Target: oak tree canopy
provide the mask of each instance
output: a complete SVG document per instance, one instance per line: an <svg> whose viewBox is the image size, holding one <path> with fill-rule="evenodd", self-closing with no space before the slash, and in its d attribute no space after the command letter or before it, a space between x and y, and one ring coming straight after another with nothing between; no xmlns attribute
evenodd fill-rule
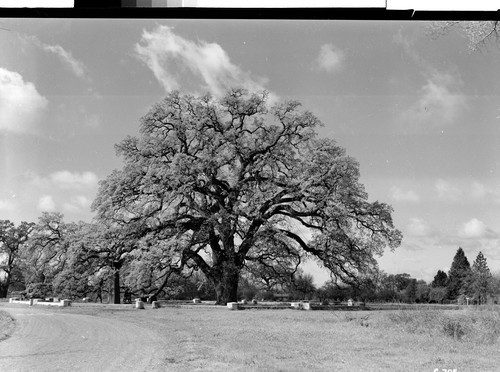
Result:
<svg viewBox="0 0 500 372"><path fill-rule="evenodd" d="M306 256L314 258L340 280L350 282L377 266L375 256L382 254L385 248L395 249L400 243L403 235L393 226L391 206L381 202L369 202L367 194L359 181L359 164L331 139L318 137L317 130L321 123L311 112L302 110L299 102L289 101L269 107L267 92L251 93L242 89L232 89L221 100L210 96L196 97L173 92L160 102L155 104L141 120L139 137L128 137L116 145L117 153L124 161L123 169L113 171L101 184L93 208L101 221L121 227L147 252L148 247L161 248L163 262L172 269L195 268L202 271L215 287L218 304L236 300L239 275L246 265L262 265L266 267L296 265Z"/></svg>

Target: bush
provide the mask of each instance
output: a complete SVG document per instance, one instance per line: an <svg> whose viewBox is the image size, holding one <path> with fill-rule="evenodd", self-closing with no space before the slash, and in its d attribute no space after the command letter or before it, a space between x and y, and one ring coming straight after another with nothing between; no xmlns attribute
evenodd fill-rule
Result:
<svg viewBox="0 0 500 372"><path fill-rule="evenodd" d="M436 325L440 312L435 310L398 310L400 311L391 312L387 314L389 320L393 323L401 327L404 331L412 333L424 333L432 335L436 333Z"/></svg>

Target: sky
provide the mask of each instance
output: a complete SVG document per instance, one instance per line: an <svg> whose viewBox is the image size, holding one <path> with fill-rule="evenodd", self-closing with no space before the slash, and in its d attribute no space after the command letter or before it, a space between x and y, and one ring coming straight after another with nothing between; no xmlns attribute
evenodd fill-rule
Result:
<svg viewBox="0 0 500 372"><path fill-rule="evenodd" d="M500 271L500 50L494 44L484 51L471 53L459 28L437 38L430 36L427 22L367 21L281 21L248 20L0 19L0 218L15 221L36 221L43 211L63 213L66 221L91 220L93 216L90 206L98 191L98 182L123 165L113 146L129 135L138 135L139 121L152 105L174 88L184 93L221 95L228 87L239 86L252 90L267 89L275 100L296 99L324 123L318 135L332 138L360 163L361 178L371 201L386 202L394 208L394 223L404 236L401 246L393 252L387 251L379 260L380 268L390 274L407 273L416 278L431 281L437 270L449 270L454 255L459 247L463 248L470 262L482 251L492 271ZM317 285L328 279L326 274L308 264L307 269L314 273Z"/></svg>

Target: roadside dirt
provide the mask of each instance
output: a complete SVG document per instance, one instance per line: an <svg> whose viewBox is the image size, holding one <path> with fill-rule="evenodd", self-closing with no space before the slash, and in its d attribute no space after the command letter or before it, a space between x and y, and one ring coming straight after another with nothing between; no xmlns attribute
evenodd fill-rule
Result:
<svg viewBox="0 0 500 372"><path fill-rule="evenodd" d="M121 371L125 370L142 371L151 371L162 370L163 341L155 331L122 320L76 313L54 309L20 306L1 305L0 308L10 313L16 320L16 330L9 339L0 342L0 371Z"/></svg>

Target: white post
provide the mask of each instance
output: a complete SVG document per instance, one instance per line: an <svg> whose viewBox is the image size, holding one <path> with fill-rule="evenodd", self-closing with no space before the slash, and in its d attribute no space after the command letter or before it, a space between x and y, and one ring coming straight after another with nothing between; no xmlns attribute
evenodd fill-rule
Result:
<svg viewBox="0 0 500 372"><path fill-rule="evenodd" d="M136 304L135 308L138 309L144 309L144 302L139 300L136 300Z"/></svg>
<svg viewBox="0 0 500 372"><path fill-rule="evenodd" d="M229 302L228 301L227 306L230 310L237 310L238 308L238 303L236 302Z"/></svg>

